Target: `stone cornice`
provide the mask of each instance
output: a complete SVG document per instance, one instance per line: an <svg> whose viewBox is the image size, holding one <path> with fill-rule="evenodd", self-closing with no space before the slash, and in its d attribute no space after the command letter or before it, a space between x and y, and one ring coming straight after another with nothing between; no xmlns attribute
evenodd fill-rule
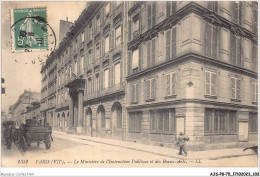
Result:
<svg viewBox="0 0 260 177"><path fill-rule="evenodd" d="M223 68L227 68L236 72L243 74L248 75L254 78L257 78L257 73L246 69L241 67L235 66L231 64L218 60L217 60L207 57L197 54L192 53L188 53L188 54L183 55L171 60L165 62L139 72L126 77L127 82L128 81L131 81L132 79L139 78L140 76L148 74L157 70L159 70L164 68L167 66L178 63L178 62L190 60L199 60L208 62L219 66Z"/></svg>
<svg viewBox="0 0 260 177"><path fill-rule="evenodd" d="M159 102L148 104L138 105L138 104L131 106L126 106L127 110L129 111L139 109L155 107L162 106L169 106L169 104L175 104L192 103L196 103L209 105L220 106L226 107L228 110L228 107L239 108L243 108L256 110L257 109L257 105L253 106L242 104L231 103L225 102L216 101L212 100L194 99L178 99L180 100L167 101Z"/></svg>
<svg viewBox="0 0 260 177"><path fill-rule="evenodd" d="M164 30L170 29L173 26L180 22L182 18L191 13L195 13L214 25L221 26L219 27L224 27L237 34L245 37L250 39L251 40L255 43L257 43L257 35L240 26L239 25L227 20L214 12L211 11L193 2L190 3L179 10L174 14L155 26L139 36L128 43L128 50L133 50L137 48L142 42L147 41L158 35L158 33Z"/></svg>

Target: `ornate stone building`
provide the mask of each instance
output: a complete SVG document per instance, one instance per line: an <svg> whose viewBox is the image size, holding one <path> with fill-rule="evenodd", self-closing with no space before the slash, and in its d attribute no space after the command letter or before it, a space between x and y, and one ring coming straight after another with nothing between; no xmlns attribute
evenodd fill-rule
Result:
<svg viewBox="0 0 260 177"><path fill-rule="evenodd" d="M53 119L54 125L61 130L76 133L124 140L170 147L174 147L178 133L183 132L191 138L188 143L189 149L200 150L218 148L246 146L257 143L257 102L258 98L257 87L257 45L257 2L186 2L181 1L165 2L141 2L93 2L85 9L53 55L57 61L57 103Z"/></svg>

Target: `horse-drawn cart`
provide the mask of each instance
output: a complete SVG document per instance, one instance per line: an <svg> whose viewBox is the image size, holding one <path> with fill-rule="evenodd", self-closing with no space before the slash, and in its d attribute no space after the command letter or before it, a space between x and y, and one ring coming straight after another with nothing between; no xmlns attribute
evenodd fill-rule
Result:
<svg viewBox="0 0 260 177"><path fill-rule="evenodd" d="M26 151L28 146L30 146L31 143L37 143L37 146L39 146L41 142L44 142L46 149L50 149L51 145L52 138L51 135L51 130L47 127L29 126L31 127L24 127L24 129L22 133L20 134L19 143L20 147L24 152Z"/></svg>

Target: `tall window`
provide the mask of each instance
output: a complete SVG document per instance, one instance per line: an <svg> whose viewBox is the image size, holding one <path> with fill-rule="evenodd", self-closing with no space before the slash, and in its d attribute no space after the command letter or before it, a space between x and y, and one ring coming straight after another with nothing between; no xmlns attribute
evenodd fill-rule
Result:
<svg viewBox="0 0 260 177"><path fill-rule="evenodd" d="M89 62L88 60L89 64L92 63L93 59L92 56L93 58L92 54L92 50L89 50L88 53L88 58Z"/></svg>
<svg viewBox="0 0 260 177"><path fill-rule="evenodd" d="M175 72L173 73L167 74L166 77L166 96L169 96L176 95L177 79L177 73Z"/></svg>
<svg viewBox="0 0 260 177"><path fill-rule="evenodd" d="M138 68L139 58L139 50L137 47L137 49L133 51L132 60L132 68L133 70L137 68Z"/></svg>
<svg viewBox="0 0 260 177"><path fill-rule="evenodd" d="M80 71L82 75L84 72L84 56L82 54L80 61L81 62L80 65Z"/></svg>
<svg viewBox="0 0 260 177"><path fill-rule="evenodd" d="M256 113L249 113L249 131L252 132L256 132L257 134L258 130L258 114Z"/></svg>
<svg viewBox="0 0 260 177"><path fill-rule="evenodd" d="M153 132L163 132L167 133L171 132L175 132L175 114L174 109L161 109L159 110L151 110L150 113L150 131Z"/></svg>
<svg viewBox="0 0 260 177"><path fill-rule="evenodd" d="M100 29L100 16L98 16L96 20L96 30L99 31Z"/></svg>
<svg viewBox="0 0 260 177"><path fill-rule="evenodd" d="M92 93L92 79L90 78L88 78L87 89L88 94Z"/></svg>
<svg viewBox="0 0 260 177"><path fill-rule="evenodd" d="M72 67L70 65L69 70L69 77L71 80L72 74Z"/></svg>
<svg viewBox="0 0 260 177"><path fill-rule="evenodd" d="M96 46L96 58L100 58L101 54L101 52L100 43L97 43Z"/></svg>
<svg viewBox="0 0 260 177"><path fill-rule="evenodd" d="M236 111L223 110L205 109L204 124L204 132L207 133L236 133L237 131L237 120Z"/></svg>
<svg viewBox="0 0 260 177"><path fill-rule="evenodd" d="M129 115L129 132L141 132L142 128L142 112L130 112Z"/></svg>
<svg viewBox="0 0 260 177"><path fill-rule="evenodd" d="M139 16L135 16L137 17L134 17L133 22L133 38L137 37L139 34Z"/></svg>
<svg viewBox="0 0 260 177"><path fill-rule="evenodd" d="M205 36L205 55L209 57L211 57L215 59L217 58L217 51L218 47L217 42L218 38L217 36L218 32L217 27L212 25L208 23L206 23Z"/></svg>
<svg viewBox="0 0 260 177"><path fill-rule="evenodd" d="M252 84L252 102L258 102L258 83L254 82Z"/></svg>
<svg viewBox="0 0 260 177"><path fill-rule="evenodd" d="M104 88L108 88L109 86L109 69L105 69L107 70L104 70Z"/></svg>
<svg viewBox="0 0 260 177"><path fill-rule="evenodd" d="M114 75L115 79L114 80L115 84L119 84L121 81L121 70L120 63L119 63L115 65L114 70Z"/></svg>
<svg viewBox="0 0 260 177"><path fill-rule="evenodd" d="M97 74L95 80L95 85L96 91L99 91L100 89L100 79L99 74Z"/></svg>
<svg viewBox="0 0 260 177"><path fill-rule="evenodd" d="M81 35L81 41L83 44L84 40L84 31Z"/></svg>
<svg viewBox="0 0 260 177"><path fill-rule="evenodd" d="M231 99L235 99L240 100L241 98L241 80L238 78L232 77L231 80Z"/></svg>
<svg viewBox="0 0 260 177"><path fill-rule="evenodd" d="M109 42L109 36L110 35L106 36L105 41L105 53L109 52L109 47L110 49Z"/></svg>
<svg viewBox="0 0 260 177"><path fill-rule="evenodd" d="M117 27L115 31L116 35L115 41L116 40L115 42L116 46L120 44L122 42L121 31L121 26Z"/></svg>
<svg viewBox="0 0 260 177"><path fill-rule="evenodd" d="M155 99L156 93L156 82L155 78L150 79L146 80L146 100L148 100Z"/></svg>
<svg viewBox="0 0 260 177"><path fill-rule="evenodd" d="M173 27L173 28L167 31L166 34L166 60L169 60L176 57L176 53L177 49L176 48L177 34L176 27Z"/></svg>
<svg viewBox="0 0 260 177"><path fill-rule="evenodd" d="M110 3L107 3L105 7L105 16L108 17L110 12L109 13L110 9Z"/></svg>
<svg viewBox="0 0 260 177"><path fill-rule="evenodd" d="M231 34L230 37L230 56L231 64L238 66L241 66L242 62L241 58L242 42L241 37L236 36L233 34ZM246 53L250 53L249 51Z"/></svg>
<svg viewBox="0 0 260 177"><path fill-rule="evenodd" d="M74 74L77 75L78 75L78 66L77 59L74 63Z"/></svg>
<svg viewBox="0 0 260 177"><path fill-rule="evenodd" d="M131 99L132 104L133 103L137 103L139 100L139 87L138 83L134 83L133 85L132 83L132 87L131 90L132 88Z"/></svg>
<svg viewBox="0 0 260 177"><path fill-rule="evenodd" d="M215 72L209 71L205 71L205 83L206 89L205 94L208 95L212 96L216 96L216 86L217 80L216 82L217 74Z"/></svg>

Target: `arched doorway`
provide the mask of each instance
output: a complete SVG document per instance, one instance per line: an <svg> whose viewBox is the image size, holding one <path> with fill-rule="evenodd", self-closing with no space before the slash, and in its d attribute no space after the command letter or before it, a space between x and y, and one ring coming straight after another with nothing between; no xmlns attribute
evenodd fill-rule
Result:
<svg viewBox="0 0 260 177"><path fill-rule="evenodd" d="M114 102L114 103L111 109L111 113L112 129L112 136L116 138L117 139L121 139L122 137L122 122L123 124L122 117L122 105L118 102Z"/></svg>
<svg viewBox="0 0 260 177"><path fill-rule="evenodd" d="M93 130L97 129L93 127L92 115L92 111L90 107L88 107L85 112L85 114L83 122L83 126L85 127L86 131L86 132L88 135L93 136L92 131L93 133Z"/></svg>
<svg viewBox="0 0 260 177"><path fill-rule="evenodd" d="M97 136L105 137L103 136L105 136L106 124L105 109L103 105L99 105L97 110L96 127Z"/></svg>

